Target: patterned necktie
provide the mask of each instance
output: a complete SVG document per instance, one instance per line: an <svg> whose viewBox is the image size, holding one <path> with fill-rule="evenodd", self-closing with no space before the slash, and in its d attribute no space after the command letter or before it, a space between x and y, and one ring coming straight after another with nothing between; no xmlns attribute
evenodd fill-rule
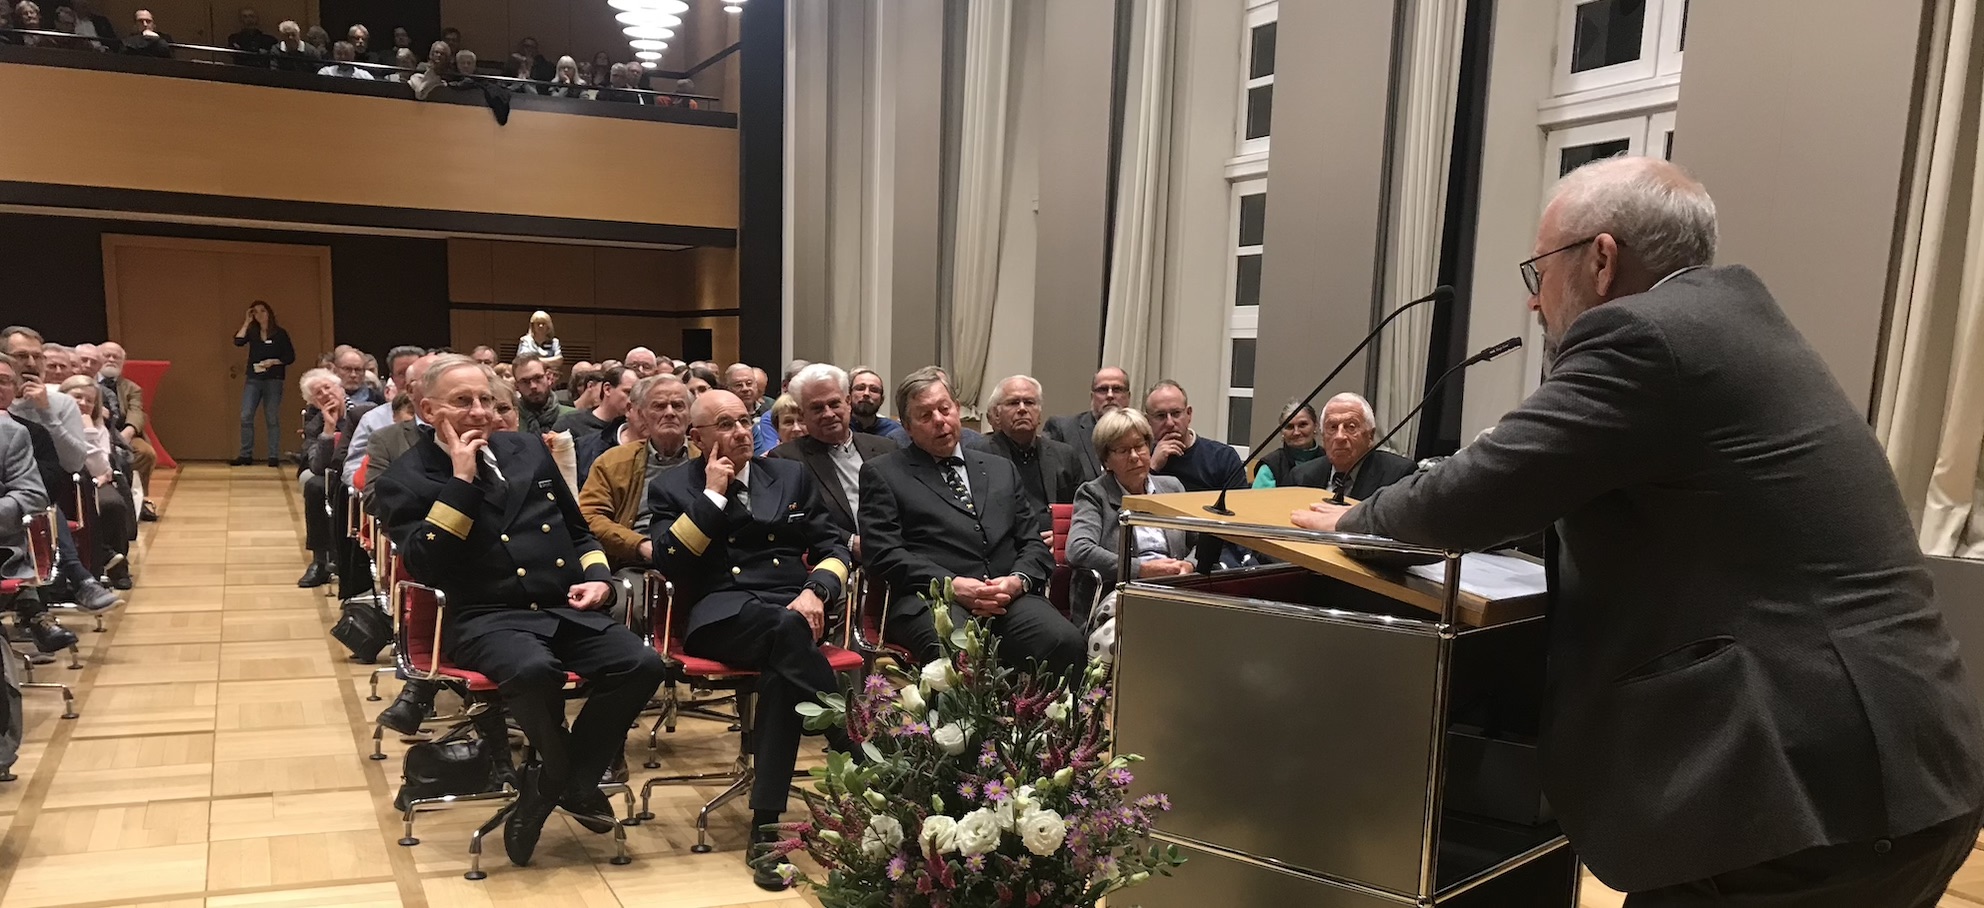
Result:
<svg viewBox="0 0 1984 908"><path fill-rule="evenodd" d="M1329 491L1334 495L1342 495L1346 493L1351 480L1351 474L1341 471L1333 471L1329 484Z"/></svg>
<svg viewBox="0 0 1984 908"><path fill-rule="evenodd" d="M965 462L962 458L953 456L940 460L945 480L956 498L969 513L976 513L975 506L970 492L964 482L960 471Z"/></svg>

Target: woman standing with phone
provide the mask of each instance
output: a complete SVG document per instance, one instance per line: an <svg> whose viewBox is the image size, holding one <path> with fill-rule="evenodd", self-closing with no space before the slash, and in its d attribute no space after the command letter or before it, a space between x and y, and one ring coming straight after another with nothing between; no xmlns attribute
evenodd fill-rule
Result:
<svg viewBox="0 0 1984 908"><path fill-rule="evenodd" d="M234 337L235 346L247 347L248 370L244 387L240 417L240 442L238 455L231 463L237 467L253 464L254 416L257 406L261 406L267 439L268 467L279 466L281 441L279 425L286 367L294 362L295 355L289 336L279 325L271 307L265 301L257 300L248 308L246 318Z"/></svg>

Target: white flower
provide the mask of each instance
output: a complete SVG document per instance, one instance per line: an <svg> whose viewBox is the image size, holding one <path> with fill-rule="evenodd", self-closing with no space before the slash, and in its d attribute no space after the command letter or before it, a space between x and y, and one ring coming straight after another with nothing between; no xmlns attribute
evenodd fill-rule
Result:
<svg viewBox="0 0 1984 908"><path fill-rule="evenodd" d="M1052 810L1037 809L1026 812L1019 820L1017 832L1026 848L1035 855L1046 856L1053 854L1062 844L1066 835L1067 826L1059 814Z"/></svg>
<svg viewBox="0 0 1984 908"><path fill-rule="evenodd" d="M956 843L959 853L967 857L991 852L998 847L1001 831L997 818L992 810L981 808L966 814L956 825Z"/></svg>
<svg viewBox="0 0 1984 908"><path fill-rule="evenodd" d="M950 690L956 679L955 673L947 659L938 659L924 666L921 672L921 683L931 691L942 692Z"/></svg>
<svg viewBox="0 0 1984 908"><path fill-rule="evenodd" d="M953 756L961 755L966 747L966 733L957 723L942 725L932 732L933 741L944 750L946 754Z"/></svg>
<svg viewBox="0 0 1984 908"><path fill-rule="evenodd" d="M991 809L1001 831L1006 832L1012 832L1015 828L1015 806L1010 796L1008 799L995 805Z"/></svg>
<svg viewBox="0 0 1984 908"><path fill-rule="evenodd" d="M880 860L893 854L901 845L904 839L904 831L899 821L892 816L885 814L877 814L871 818L868 826L863 832L860 847L862 853L871 859Z"/></svg>
<svg viewBox="0 0 1984 908"><path fill-rule="evenodd" d="M899 692L898 705L912 716L920 716L928 709L927 704L918 687L912 685L904 688Z"/></svg>
<svg viewBox="0 0 1984 908"><path fill-rule="evenodd" d="M957 821L949 816L937 814L924 819L918 840L924 855L951 853L957 851Z"/></svg>
<svg viewBox="0 0 1984 908"><path fill-rule="evenodd" d="M1072 708L1072 695L1065 695L1064 697L1046 706L1045 715L1051 721L1060 722L1065 720Z"/></svg>
<svg viewBox="0 0 1984 908"><path fill-rule="evenodd" d="M1035 787L1031 785L1022 785L1016 790L1011 799L1014 809L1019 813L1024 814L1036 808L1038 804L1034 797Z"/></svg>

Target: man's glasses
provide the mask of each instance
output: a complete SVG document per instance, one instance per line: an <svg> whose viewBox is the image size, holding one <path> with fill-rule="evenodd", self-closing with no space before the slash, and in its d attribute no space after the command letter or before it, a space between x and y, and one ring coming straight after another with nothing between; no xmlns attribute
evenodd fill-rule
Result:
<svg viewBox="0 0 1984 908"><path fill-rule="evenodd" d="M1541 288L1541 278L1539 270L1535 267L1535 263L1545 258L1592 243L1597 237L1593 236L1538 255L1519 263L1519 269L1525 286L1532 297L1539 295Z"/></svg>
<svg viewBox="0 0 1984 908"><path fill-rule="evenodd" d="M1128 393L1128 389L1126 385L1112 384L1105 384L1092 387L1092 393L1096 394L1115 395L1124 395Z"/></svg>
<svg viewBox="0 0 1984 908"><path fill-rule="evenodd" d="M755 427L755 421L749 417L741 418L726 418L710 423L696 425L691 428L702 429L715 428L718 432L727 433L737 432L741 429L750 429Z"/></svg>

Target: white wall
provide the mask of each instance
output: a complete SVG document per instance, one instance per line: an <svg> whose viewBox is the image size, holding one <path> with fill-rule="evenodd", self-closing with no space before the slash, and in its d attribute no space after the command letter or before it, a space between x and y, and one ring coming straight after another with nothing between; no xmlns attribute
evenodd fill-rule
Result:
<svg viewBox="0 0 1984 908"><path fill-rule="evenodd" d="M1012 74L1008 89L1013 103L1013 116L1009 119L1007 139L1008 190L1005 207L995 311L984 379L977 400L989 400L998 382L1008 375L1034 372L1035 301L1040 184L1040 115L1044 89L1043 59L1045 51L1045 0L1021 0L1014 4Z"/></svg>

